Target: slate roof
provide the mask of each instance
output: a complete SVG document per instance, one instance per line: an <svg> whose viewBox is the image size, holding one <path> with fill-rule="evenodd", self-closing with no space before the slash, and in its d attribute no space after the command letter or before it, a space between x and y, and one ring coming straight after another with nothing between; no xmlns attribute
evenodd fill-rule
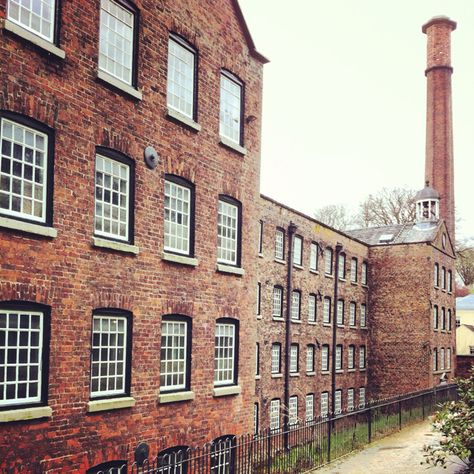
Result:
<svg viewBox="0 0 474 474"><path fill-rule="evenodd" d="M413 243L430 242L434 240L438 232L441 221L434 225L427 223L415 223L392 225L351 230L347 231L347 234L370 245L383 245L406 244Z"/></svg>
<svg viewBox="0 0 474 474"><path fill-rule="evenodd" d="M474 294L471 294L464 297L457 297L456 300L456 310L474 310Z"/></svg>

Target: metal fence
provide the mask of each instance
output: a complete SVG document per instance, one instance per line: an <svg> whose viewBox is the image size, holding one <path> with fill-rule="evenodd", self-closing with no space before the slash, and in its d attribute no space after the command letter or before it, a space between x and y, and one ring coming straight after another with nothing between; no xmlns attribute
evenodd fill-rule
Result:
<svg viewBox="0 0 474 474"><path fill-rule="evenodd" d="M225 436L203 446L191 448L181 447L169 448L153 459L146 460L142 463L129 464L125 460L108 463L103 469L99 467L86 471L90 474L294 474L301 473L320 467L365 445L376 439L381 438L411 423L423 420L434 412L438 404L457 398L456 385L446 385L430 390L422 391L388 399L374 401L357 410L326 417L318 417L311 421L292 425L289 431L266 429L254 435L234 436ZM43 472L40 466L30 465L1 471L8 473Z"/></svg>
<svg viewBox="0 0 474 474"><path fill-rule="evenodd" d="M411 423L422 420L433 413L437 405L457 398L456 385L446 385L435 389L418 392L388 399L374 401L355 411L339 414L333 417L320 417L308 422L293 425L288 432L269 430L264 430L256 435L247 435L239 437L227 437L201 447L175 450L139 465L135 463L122 471L113 471L109 474L130 472L135 474L291 474L301 473L321 466L364 446L376 439L381 438Z"/></svg>

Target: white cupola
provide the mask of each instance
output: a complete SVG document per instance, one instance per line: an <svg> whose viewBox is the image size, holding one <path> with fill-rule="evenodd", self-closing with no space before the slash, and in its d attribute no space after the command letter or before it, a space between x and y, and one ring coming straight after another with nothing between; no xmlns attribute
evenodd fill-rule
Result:
<svg viewBox="0 0 474 474"><path fill-rule="evenodd" d="M433 188L429 186L429 181L426 181L425 188L418 192L415 197L416 203L416 219L417 223L428 222L437 222L439 219L439 203L440 197L438 192Z"/></svg>

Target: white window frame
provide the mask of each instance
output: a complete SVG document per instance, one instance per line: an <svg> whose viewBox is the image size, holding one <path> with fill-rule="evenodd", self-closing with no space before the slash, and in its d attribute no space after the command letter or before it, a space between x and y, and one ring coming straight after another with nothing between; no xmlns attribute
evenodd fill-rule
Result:
<svg viewBox="0 0 474 474"><path fill-rule="evenodd" d="M321 413L321 417L326 418L329 414L329 393L327 392L322 392L321 394L320 403Z"/></svg>
<svg viewBox="0 0 474 474"><path fill-rule="evenodd" d="M281 372L281 344L279 343L273 343L271 349L271 374L280 374Z"/></svg>
<svg viewBox="0 0 474 474"><path fill-rule="evenodd" d="M350 302L349 309L349 326L351 327L355 327L356 325L356 303L354 302Z"/></svg>
<svg viewBox="0 0 474 474"><path fill-rule="evenodd" d="M273 294L272 317L274 318L282 318L283 316L283 288L279 286L274 286L273 289Z"/></svg>
<svg viewBox="0 0 474 474"><path fill-rule="evenodd" d="M317 271L318 269L318 244L314 242L312 242L310 246L310 270Z"/></svg>
<svg viewBox="0 0 474 474"><path fill-rule="evenodd" d="M341 326L344 325L344 300L340 299L338 299L337 304L337 325Z"/></svg>
<svg viewBox="0 0 474 474"><path fill-rule="evenodd" d="M270 419L270 423L269 427L271 431L275 431L280 429L280 399L273 399L270 403L270 416L269 414Z"/></svg>
<svg viewBox="0 0 474 474"><path fill-rule="evenodd" d="M446 369L450 370L451 368L451 356L452 358L451 352L451 348L447 348L446 351Z"/></svg>
<svg viewBox="0 0 474 474"><path fill-rule="evenodd" d="M295 374L299 372L299 345L294 343L290 345L290 363L289 372L293 374Z"/></svg>
<svg viewBox="0 0 474 474"><path fill-rule="evenodd" d="M256 315L259 316L261 315L261 282L257 282L257 294L256 311Z"/></svg>
<svg viewBox="0 0 474 474"><path fill-rule="evenodd" d="M326 324L330 324L331 322L331 298L329 297L324 297L323 302L323 323Z"/></svg>
<svg viewBox="0 0 474 474"><path fill-rule="evenodd" d="M350 280L352 283L356 283L357 281L357 273L358 261L356 257L352 257L351 260Z"/></svg>
<svg viewBox="0 0 474 474"><path fill-rule="evenodd" d="M334 414L337 415L342 413L342 391L343 390L339 389L335 391L335 409Z"/></svg>
<svg viewBox="0 0 474 474"><path fill-rule="evenodd" d="M447 274L448 276L448 281L447 290L450 294L452 291L452 271L450 270L449 269Z"/></svg>
<svg viewBox="0 0 474 474"><path fill-rule="evenodd" d="M192 245L191 236L193 221L193 190L191 186L181 184L172 178L166 178L165 183L164 206L164 251L174 253L190 256L192 254Z"/></svg>
<svg viewBox="0 0 474 474"><path fill-rule="evenodd" d="M434 285L435 287L439 287L439 265L440 264L436 263L434 265Z"/></svg>
<svg viewBox="0 0 474 474"><path fill-rule="evenodd" d="M366 304L361 304L360 307L360 327L363 328L367 327L367 309Z"/></svg>
<svg viewBox="0 0 474 474"><path fill-rule="evenodd" d="M366 391L365 387L360 387L359 390L359 408L364 408L366 404Z"/></svg>
<svg viewBox="0 0 474 474"><path fill-rule="evenodd" d="M321 350L321 372L325 372L329 371L329 353L330 353L329 349L329 345L322 345Z"/></svg>
<svg viewBox="0 0 474 474"><path fill-rule="evenodd" d="M258 402L255 402L254 405L254 412L253 423L254 421L253 434L256 435L257 435L259 431L259 406Z"/></svg>
<svg viewBox="0 0 474 474"><path fill-rule="evenodd" d="M56 26L56 0L43 0L40 2L35 2L35 5L40 5L40 12L34 12L32 5L28 8L25 3L17 0L8 0L7 5L7 18L14 23L37 36L51 43L54 43ZM22 21L22 12L29 17L28 23ZM46 26L49 22L49 30L47 33L43 32L43 26ZM38 27L34 28L33 23L38 23Z"/></svg>
<svg viewBox="0 0 474 474"><path fill-rule="evenodd" d="M0 315L5 322L0 330L0 334L4 333L4 341L0 347L5 354L5 358L0 365L0 371L4 376L0 385L0 407L36 404L42 402L43 389L44 377L44 357L46 338L46 324L44 312L31 308L9 308L0 306ZM13 350L15 359L13 363L7 358L7 354ZM9 399L11 389L14 391L13 397ZM32 375L32 371L36 371L36 375ZM25 394L20 395L20 391Z"/></svg>
<svg viewBox="0 0 474 474"><path fill-rule="evenodd" d="M238 145L242 145L242 127L243 101L243 92L244 84L236 76L226 71L221 71L220 88L220 113L219 130L220 136ZM238 101L238 107L235 106Z"/></svg>
<svg viewBox="0 0 474 474"><path fill-rule="evenodd" d="M179 36L174 34L170 34L168 42L168 57L167 80L167 104L168 108L172 109L193 120L195 119L196 65L196 59L197 55L196 51L192 46Z"/></svg>
<svg viewBox="0 0 474 474"><path fill-rule="evenodd" d="M129 242L131 239L130 231L131 187L132 171L130 165L101 153L96 153L95 164L95 200L94 223L94 234L103 238ZM116 232L112 229L116 226ZM122 229L126 230L123 235ZM109 199L105 198L109 195Z"/></svg>
<svg viewBox="0 0 474 474"><path fill-rule="evenodd" d="M0 117L0 143L9 143L4 150L2 145L0 157L1 168L0 173L0 213L9 217L22 219L43 224L47 221L48 192L51 161L49 155L50 151L48 134L14 119L15 118ZM11 150L8 157L6 151L7 147ZM5 207L5 200L9 202ZM8 166L8 173L5 166Z"/></svg>
<svg viewBox="0 0 474 474"><path fill-rule="evenodd" d="M366 346L360 346L359 349L359 369L363 370L364 369L366 368Z"/></svg>
<svg viewBox="0 0 474 474"><path fill-rule="evenodd" d="M135 77L135 68L134 59L136 44L135 44L137 12L125 6L124 3L113 0L101 0L100 15L99 65L98 68L118 80L128 85L133 86ZM122 30L121 34L111 29L110 24L119 24ZM118 64L120 70L124 69L130 71L126 74L117 74L115 64ZM125 59L121 62L115 61L117 55L121 55ZM109 51L111 47L114 52L111 58ZM116 40L115 44L110 43L111 37ZM124 50L118 49L118 44L122 44ZM114 66L113 68L108 65L109 60ZM105 19L108 23L107 27L104 23Z"/></svg>
<svg viewBox="0 0 474 474"><path fill-rule="evenodd" d="M291 319L294 321L299 321L301 318L300 305L301 307L301 292L298 290L293 290L292 295L291 315Z"/></svg>
<svg viewBox="0 0 474 474"><path fill-rule="evenodd" d="M316 307L317 309L316 295L312 294L310 294L308 298L308 322L312 323L316 322Z"/></svg>
<svg viewBox="0 0 474 474"><path fill-rule="evenodd" d="M297 266L302 266L303 250L303 239L300 235L295 235L293 241L293 264Z"/></svg>
<svg viewBox="0 0 474 474"><path fill-rule="evenodd" d="M306 422L310 422L314 420L314 394L307 394L305 398L305 420Z"/></svg>
<svg viewBox="0 0 474 474"><path fill-rule="evenodd" d="M284 249L285 245L285 234L283 230L278 228L276 229L275 238L275 259L280 260L285 260Z"/></svg>
<svg viewBox="0 0 474 474"><path fill-rule="evenodd" d="M337 345L336 346L336 352L335 357L336 355L335 364L335 370L339 371L343 369L343 363L342 365L343 357L343 346L339 344Z"/></svg>
<svg viewBox="0 0 474 474"><path fill-rule="evenodd" d="M346 255L343 253L339 253L338 258L338 278L344 280L345 280L346 276Z"/></svg>
<svg viewBox="0 0 474 474"><path fill-rule="evenodd" d="M444 371L445 369L445 350L446 349L442 348L440 350L440 366L439 370Z"/></svg>
<svg viewBox="0 0 474 474"><path fill-rule="evenodd" d="M189 369L188 364L188 345L189 321L180 317L166 316L162 318L161 331L161 336L160 377L160 392L177 391L187 390L188 374ZM174 354L170 359L163 355L169 353ZM170 376L172 380L177 379L176 383L166 381ZM176 367L183 367L180 369L176 370Z"/></svg>
<svg viewBox="0 0 474 474"><path fill-rule="evenodd" d="M328 275L332 275L333 273L333 249L328 247L329 248L326 248L324 252L325 268L325 274Z"/></svg>
<svg viewBox="0 0 474 474"><path fill-rule="evenodd" d="M349 412L354 410L354 390L353 388L349 388L348 390L347 397L347 411Z"/></svg>
<svg viewBox="0 0 474 474"><path fill-rule="evenodd" d="M128 318L120 313L114 314L99 311L93 314L92 343L90 398L99 398L115 396L127 393L127 376L129 352L128 342L129 334ZM109 388L109 380L115 380L114 385L119 385L119 388ZM101 388L101 379L105 379L107 385L106 389ZM104 346L103 342L103 334L108 335L107 339L108 343ZM113 374L108 374L112 363L114 364ZM102 356L105 350L107 354L107 359L103 361ZM97 380L98 387L94 390L95 380ZM111 357L113 353L117 354L115 358ZM105 368L107 373L103 373L102 368ZM123 355L119 357L120 349ZM117 382L121 381L121 386ZM101 341L97 344L96 340Z"/></svg>
<svg viewBox="0 0 474 474"><path fill-rule="evenodd" d="M433 310L433 326L434 330L438 330L439 328L439 309L437 305L434 305Z"/></svg>
<svg viewBox="0 0 474 474"><path fill-rule="evenodd" d="M239 265L240 241L240 210L237 203L230 202L226 199L219 199L218 210L218 244L217 249L218 255L217 262L225 264L235 266Z"/></svg>
<svg viewBox="0 0 474 474"><path fill-rule="evenodd" d="M307 346L306 357L306 372L309 373L313 373L315 370L315 346L311 344Z"/></svg>
<svg viewBox="0 0 474 474"><path fill-rule="evenodd" d="M238 325L234 322L218 320L216 323L215 334L215 346L214 369L214 386L236 385L237 335Z"/></svg>
<svg viewBox="0 0 474 474"><path fill-rule="evenodd" d="M296 396L292 396L289 398L288 417L288 422L290 426L297 425L298 423L298 397Z"/></svg>
<svg viewBox="0 0 474 474"><path fill-rule="evenodd" d="M349 345L348 348L348 369L355 369L355 346L353 345Z"/></svg>
<svg viewBox="0 0 474 474"><path fill-rule="evenodd" d="M361 284L363 285L367 285L368 279L367 270L368 272L368 266L367 262L362 262L361 271Z"/></svg>

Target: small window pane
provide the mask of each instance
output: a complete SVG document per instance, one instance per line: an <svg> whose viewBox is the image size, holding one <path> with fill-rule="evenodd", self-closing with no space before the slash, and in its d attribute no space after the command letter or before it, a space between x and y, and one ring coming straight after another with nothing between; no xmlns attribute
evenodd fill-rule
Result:
<svg viewBox="0 0 474 474"><path fill-rule="evenodd" d="M276 230L275 239L275 258L280 260L284 260L284 232L278 229Z"/></svg>
<svg viewBox="0 0 474 474"><path fill-rule="evenodd" d="M218 217L218 262L234 265L237 265L238 237L238 207L225 201L219 200Z"/></svg>
<svg viewBox="0 0 474 474"><path fill-rule="evenodd" d="M188 328L187 322L164 318L162 322L161 331L161 352L160 375L160 391L177 390L182 390L186 388L187 376L187 344L188 346L187 333Z"/></svg>
<svg viewBox="0 0 474 474"><path fill-rule="evenodd" d="M229 323L216 323L215 344L215 358L214 379L214 383L216 386L234 384L235 368L235 342L236 344L235 324Z"/></svg>
<svg viewBox="0 0 474 474"><path fill-rule="evenodd" d="M50 42L53 42L54 38L55 8L55 0L8 0L8 4L7 9L8 19L28 30L40 37L45 39Z"/></svg>
<svg viewBox="0 0 474 474"><path fill-rule="evenodd" d="M190 240L191 218L191 190L187 187L179 185L172 181L165 180L164 221L164 250L174 252L186 255L190 255Z"/></svg>
<svg viewBox="0 0 474 474"><path fill-rule="evenodd" d="M242 96L242 85L231 79L231 78L224 74L221 74L220 101L220 135L240 145L241 143L241 118Z"/></svg>

